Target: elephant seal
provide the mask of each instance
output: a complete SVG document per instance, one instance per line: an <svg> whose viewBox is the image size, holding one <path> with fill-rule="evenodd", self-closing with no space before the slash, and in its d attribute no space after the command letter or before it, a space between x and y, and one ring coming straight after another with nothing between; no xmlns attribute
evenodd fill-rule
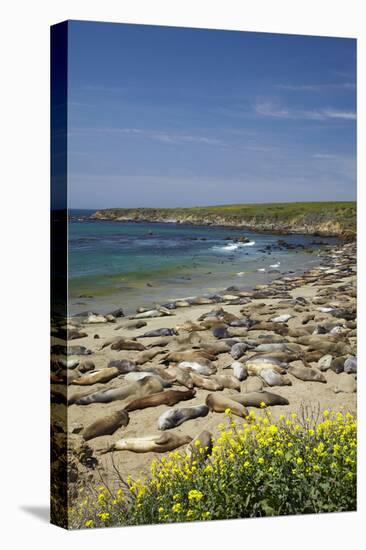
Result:
<svg viewBox="0 0 366 550"><path fill-rule="evenodd" d="M203 375L209 376L216 373L217 371L216 367L213 366L210 361L206 360L206 361L199 360L195 361L183 361L178 364L178 368L185 370L192 371L197 373Z"/></svg>
<svg viewBox="0 0 366 550"><path fill-rule="evenodd" d="M119 372L119 374L127 374L127 373L139 371L139 368L134 362L124 359L120 360L112 360L108 363L107 367L110 368L117 368Z"/></svg>
<svg viewBox="0 0 366 550"><path fill-rule="evenodd" d="M181 436L170 432L156 435L137 438L127 438L121 439L113 444L107 449L100 453L103 454L114 451L123 451L125 450L137 453L156 452L161 453L171 451L181 446L189 443L192 441L192 437L188 436Z"/></svg>
<svg viewBox="0 0 366 550"><path fill-rule="evenodd" d="M261 407L261 403L265 403L266 406L283 405L289 405L289 401L285 398L276 394L265 391L259 391L257 392L251 392L243 394L237 395L234 394L229 396L231 399L238 402L247 407L249 406L254 407Z"/></svg>
<svg viewBox="0 0 366 550"><path fill-rule="evenodd" d="M72 381L72 384L81 386L82 385L90 385L98 383L106 383L120 374L118 368L111 368L107 367L96 371L87 373Z"/></svg>
<svg viewBox="0 0 366 550"><path fill-rule="evenodd" d="M240 359L245 353L248 348L247 344L243 343L235 343L231 349L230 353L233 359L236 360Z"/></svg>
<svg viewBox="0 0 366 550"><path fill-rule="evenodd" d="M163 336L166 337L171 336L178 335L178 333L176 329L172 328L162 328L150 331L149 331L137 337L139 338L154 337L159 337Z"/></svg>
<svg viewBox="0 0 366 550"><path fill-rule="evenodd" d="M306 381L311 381L325 383L327 382L325 378L321 372L311 367L299 366L290 366L288 369L288 373L301 380Z"/></svg>
<svg viewBox="0 0 366 550"><path fill-rule="evenodd" d="M142 351L146 350L145 346L139 342L138 342L134 340L129 340L121 339L111 345L111 349L120 351L123 350L131 350Z"/></svg>
<svg viewBox="0 0 366 550"><path fill-rule="evenodd" d="M287 323L292 317L293 319L293 315L286 313L279 316L269 319L274 323Z"/></svg>
<svg viewBox="0 0 366 550"><path fill-rule="evenodd" d="M218 391L223 389L223 388L222 384L217 381L217 380L202 376L193 372L191 374L190 372L191 379L193 383L196 387L210 391Z"/></svg>
<svg viewBox="0 0 366 550"><path fill-rule="evenodd" d="M271 368L264 368L260 370L259 376L270 386L291 386L292 384L291 380L285 376L282 375L275 371Z"/></svg>
<svg viewBox="0 0 366 550"><path fill-rule="evenodd" d="M144 379L150 377L155 378L160 381L163 387L167 388L171 387L172 383L168 380L153 372L146 371L146 372L142 371L140 372L132 372L128 373L124 376L124 380L129 381L127 382L132 382Z"/></svg>
<svg viewBox="0 0 366 550"><path fill-rule="evenodd" d="M263 390L264 383L262 379L260 377L256 376L251 376L241 384L241 393L247 393L261 391Z"/></svg>
<svg viewBox="0 0 366 550"><path fill-rule="evenodd" d="M173 406L179 402L191 399L195 396L196 392L194 389L190 389L186 391L175 390L171 390L160 392L137 399L129 402L124 408L124 410L130 412L147 408L152 407L163 405Z"/></svg>
<svg viewBox="0 0 366 550"><path fill-rule="evenodd" d="M177 367L169 367L166 372L167 372L169 376L171 374L173 378L171 379L173 380L179 384L188 388L188 389L192 389L194 385L191 375L192 374L182 370Z"/></svg>
<svg viewBox="0 0 366 550"><path fill-rule="evenodd" d="M344 372L348 374L356 374L357 372L357 361L356 357L352 356L351 356L347 358L344 364Z"/></svg>
<svg viewBox="0 0 366 550"><path fill-rule="evenodd" d="M194 349L195 350L190 350L179 352L171 352L166 355L161 362L164 363L178 363L184 361L198 361L203 362L208 361L212 361L216 359L216 357L204 350Z"/></svg>
<svg viewBox="0 0 366 550"><path fill-rule="evenodd" d="M339 373L344 372L345 359L347 359L343 356L339 357L337 357L333 359L331 364L330 369L336 373L337 374L341 374Z"/></svg>
<svg viewBox="0 0 366 550"><path fill-rule="evenodd" d="M191 419L208 416L209 409L206 404L196 406L179 409L170 409L161 415L158 420L158 430L165 430L174 428Z"/></svg>
<svg viewBox="0 0 366 550"><path fill-rule="evenodd" d="M217 374L212 377L214 381L217 381L223 388L232 389L238 391L240 391L240 383L238 379L231 375L227 375Z"/></svg>
<svg viewBox="0 0 366 550"><path fill-rule="evenodd" d="M229 333L226 325L218 325L212 329L212 334L213 334L215 338L219 339L230 338L231 336L231 334Z"/></svg>
<svg viewBox="0 0 366 550"><path fill-rule="evenodd" d="M89 360L85 360L78 364L78 371L82 374L95 370L95 365L93 361Z"/></svg>
<svg viewBox="0 0 366 550"><path fill-rule="evenodd" d="M249 375L259 375L262 370L267 368L271 369L279 374L283 374L287 371L283 367L284 363L281 362L277 359L267 356L256 355L247 359L244 363L247 369Z"/></svg>
<svg viewBox="0 0 366 550"><path fill-rule="evenodd" d="M129 397L138 398L163 391L163 386L160 381L155 378L149 377L112 389L105 389L88 395L77 400L75 403L79 405L87 405L91 403L108 403L113 401L125 399Z"/></svg>
<svg viewBox="0 0 366 550"><path fill-rule="evenodd" d="M165 308L159 308L161 309L156 309L144 311L140 312L136 314L131 318L129 319L146 319L159 317L172 315L172 312L171 312Z"/></svg>
<svg viewBox="0 0 366 550"><path fill-rule="evenodd" d="M117 429L123 426L127 426L129 422L129 416L127 410L119 410L107 416L103 416L91 424L82 431L81 434L86 441L102 436L106 435L110 435L114 433Z"/></svg>
<svg viewBox="0 0 366 550"><path fill-rule="evenodd" d="M285 352L289 349L288 348L286 343L269 343L265 344L261 344L256 347L255 351L258 352L263 352L267 353L276 352Z"/></svg>
<svg viewBox="0 0 366 550"><path fill-rule="evenodd" d="M335 387L334 388L334 393L338 393L342 392L347 393L352 393L356 392L357 388L357 384L355 379L353 375L351 374L347 374L343 372L343 373L339 374L337 378L337 383Z"/></svg>
<svg viewBox="0 0 366 550"><path fill-rule="evenodd" d="M331 355L327 354L327 355L322 356L317 363L318 368L323 372L328 370L332 364L333 358Z"/></svg>
<svg viewBox="0 0 366 550"><path fill-rule="evenodd" d="M134 362L138 365L142 365L145 363L150 361L158 355L165 354L167 353L163 350L155 349L149 349L138 353L134 358Z"/></svg>
<svg viewBox="0 0 366 550"><path fill-rule="evenodd" d="M124 340L123 338L119 336L117 336L109 338L102 343L98 349L98 351L100 351L111 345Z"/></svg>
<svg viewBox="0 0 366 550"><path fill-rule="evenodd" d="M223 367L226 368L232 368L234 377L241 381L245 380L248 376L248 372L246 366L241 363L242 362L236 361L227 367Z"/></svg>
<svg viewBox="0 0 366 550"><path fill-rule="evenodd" d="M248 417L248 412L246 408L226 395L215 393L216 394L210 393L206 398L206 403L209 409L212 411L221 413L228 409L230 409L232 413L242 418Z"/></svg>

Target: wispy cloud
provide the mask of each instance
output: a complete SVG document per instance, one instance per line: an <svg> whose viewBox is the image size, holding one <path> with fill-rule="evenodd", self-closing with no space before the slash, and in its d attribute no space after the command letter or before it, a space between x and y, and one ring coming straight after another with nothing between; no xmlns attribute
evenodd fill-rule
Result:
<svg viewBox="0 0 366 550"><path fill-rule="evenodd" d="M276 118L291 119L319 120L317 121L332 119L356 120L356 113L351 111L341 111L330 108L307 110L289 108L285 106L279 106L271 101L267 101L263 102L259 102L255 104L254 109L256 113L262 116L266 116Z"/></svg>
<svg viewBox="0 0 366 550"><path fill-rule="evenodd" d="M97 128L75 128L70 130L69 134L70 136L77 135L90 136L107 135L107 134L139 136L161 142L162 143L173 144L196 143L206 145L221 145L225 144L222 140L215 138L201 135L177 133L157 130L148 130L135 128L121 127L99 127Z"/></svg>
<svg viewBox="0 0 366 550"><path fill-rule="evenodd" d="M333 89L336 90L353 90L357 87L354 82L347 82L343 83L333 83L319 84L321 83L315 84L278 84L274 86L279 89L291 91L312 92L319 92Z"/></svg>

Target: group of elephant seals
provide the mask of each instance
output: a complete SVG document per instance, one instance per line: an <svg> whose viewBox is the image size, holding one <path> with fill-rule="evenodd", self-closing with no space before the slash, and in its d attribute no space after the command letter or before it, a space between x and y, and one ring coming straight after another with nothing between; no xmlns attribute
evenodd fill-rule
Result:
<svg viewBox="0 0 366 550"><path fill-rule="evenodd" d="M232 413L242 418L248 417L248 410L244 406L230 398L229 396L221 394L215 393L210 393L206 398L206 403L209 409L212 411L221 413L227 411L225 410L230 409Z"/></svg>
<svg viewBox="0 0 366 550"><path fill-rule="evenodd" d="M179 409L170 409L161 415L158 420L158 429L161 430L171 429L180 425L188 420L207 416L209 409L207 405L197 405L199 406L190 407Z"/></svg>
<svg viewBox="0 0 366 550"><path fill-rule="evenodd" d="M170 390L159 392L154 394L130 401L124 408L124 410L130 412L156 406L165 405L172 406L176 404L181 401L192 399L195 395L196 391L193 389L189 389L185 391L177 390Z"/></svg>
<svg viewBox="0 0 366 550"><path fill-rule="evenodd" d="M121 439L113 444L105 450L101 451L101 454L116 451L129 451L137 453L155 452L162 453L174 450L175 449L192 441L192 437L185 435L180 436L170 432L161 434L143 437Z"/></svg>
<svg viewBox="0 0 366 550"><path fill-rule="evenodd" d="M127 411L122 409L111 414L98 419L83 430L81 434L86 441L90 440L94 438L106 435L111 435L119 428L123 426L127 426L129 422L129 416Z"/></svg>

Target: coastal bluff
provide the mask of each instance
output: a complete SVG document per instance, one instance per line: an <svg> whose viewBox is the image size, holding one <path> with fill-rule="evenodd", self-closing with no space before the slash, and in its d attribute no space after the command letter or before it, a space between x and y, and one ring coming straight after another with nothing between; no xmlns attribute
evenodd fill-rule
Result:
<svg viewBox="0 0 366 550"><path fill-rule="evenodd" d="M268 232L282 234L309 234L327 236L336 236L348 240L354 240L356 232L356 202L299 202L294 203L239 204L231 205L182 208L110 208L98 210L89 217L95 220L109 220L125 222L140 222L175 223L197 225L226 226L246 229L258 232Z"/></svg>

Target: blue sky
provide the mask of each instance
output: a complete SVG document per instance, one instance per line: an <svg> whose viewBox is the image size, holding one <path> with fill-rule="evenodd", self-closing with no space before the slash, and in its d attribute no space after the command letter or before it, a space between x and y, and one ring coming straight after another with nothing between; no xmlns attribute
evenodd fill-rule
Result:
<svg viewBox="0 0 366 550"><path fill-rule="evenodd" d="M68 142L69 206L74 208L130 207L147 206L157 207L307 200L356 200L356 40L349 39L104 23L71 22L69 26L69 135Z"/></svg>

